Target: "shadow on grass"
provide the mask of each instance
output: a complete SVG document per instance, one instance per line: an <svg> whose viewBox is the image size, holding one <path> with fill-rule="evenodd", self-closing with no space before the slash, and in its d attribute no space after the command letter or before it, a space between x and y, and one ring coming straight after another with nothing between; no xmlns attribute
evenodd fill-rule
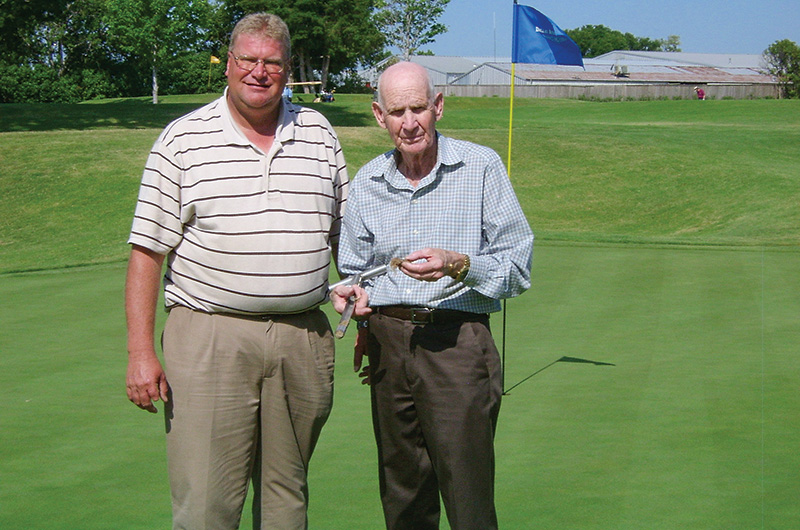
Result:
<svg viewBox="0 0 800 530"><path fill-rule="evenodd" d="M77 104L48 103L10 104L0 105L0 132L46 131L59 130L87 130L107 128L138 129L154 128L160 130L173 120L198 108L215 97L210 95L202 101L176 102L162 102L154 106L149 99L136 98ZM370 125L372 117L368 112L356 111L349 106L338 105L334 102L325 104L299 103L300 105L315 109L323 113L334 126L361 126Z"/></svg>
<svg viewBox="0 0 800 530"><path fill-rule="evenodd" d="M523 379L509 388L503 391L503 395L508 395L511 391L545 370L560 362L592 364L596 366L616 366L615 364L578 358L567 356L562 356L562 357L554 361Z"/></svg>

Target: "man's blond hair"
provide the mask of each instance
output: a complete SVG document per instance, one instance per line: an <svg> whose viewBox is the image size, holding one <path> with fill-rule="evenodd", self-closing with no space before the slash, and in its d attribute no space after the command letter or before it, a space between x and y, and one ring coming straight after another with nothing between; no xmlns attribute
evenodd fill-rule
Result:
<svg viewBox="0 0 800 530"><path fill-rule="evenodd" d="M240 35L245 34L263 38L269 38L281 43L284 51L283 61L289 64L291 57L291 38L289 30L284 21L276 15L268 13L260 12L247 15L241 19L235 26L231 35L229 50L233 51L236 41Z"/></svg>

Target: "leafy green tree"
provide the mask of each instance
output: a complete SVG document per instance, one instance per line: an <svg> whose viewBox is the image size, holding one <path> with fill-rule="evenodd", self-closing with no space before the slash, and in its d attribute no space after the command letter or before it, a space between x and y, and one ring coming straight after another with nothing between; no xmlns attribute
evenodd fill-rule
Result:
<svg viewBox="0 0 800 530"><path fill-rule="evenodd" d="M117 95L112 71L113 61L105 42L104 26L102 20L106 0L47 0L40 2L18 2L4 6L0 13L0 40L6 45L6 52L0 58L0 68L4 70L3 75L4 85L2 101L76 101L102 96ZM7 26L9 12L21 18L14 20L15 34Z"/></svg>
<svg viewBox="0 0 800 530"><path fill-rule="evenodd" d="M637 37L630 33L624 33L609 28L603 25L586 25L579 28L565 31L576 43L581 50L583 57L589 58L594 57L617 50L650 51L679 51L680 38L674 34L666 40Z"/></svg>
<svg viewBox="0 0 800 530"><path fill-rule="evenodd" d="M680 43L680 37L677 35L670 35L666 40L662 41L662 46L661 50L667 52L681 52Z"/></svg>
<svg viewBox="0 0 800 530"><path fill-rule="evenodd" d="M323 57L323 67L321 73L322 88L327 86L329 72L338 74L359 64L371 64L380 59L385 42L384 36L378 29L373 15L375 0L333 0L325 4L325 19L330 22L325 24L325 32L326 52Z"/></svg>
<svg viewBox="0 0 800 530"><path fill-rule="evenodd" d="M769 73L776 76L781 86L782 96L789 98L796 98L800 97L800 47L794 42L788 39L784 39L775 42L766 49L764 53L764 57L769 69Z"/></svg>
<svg viewBox="0 0 800 530"><path fill-rule="evenodd" d="M450 0L380 0L376 17L378 26L385 35L387 42L392 43L400 49L403 60L407 60L424 45L433 42L437 36L447 32L447 26L438 22Z"/></svg>
<svg viewBox="0 0 800 530"><path fill-rule="evenodd" d="M159 88L159 70L182 52L208 50L212 44L208 41L206 28L211 10L208 0L108 0L107 11L110 41L115 51L120 54L137 75L144 77L144 72L149 72L153 102L157 104Z"/></svg>
<svg viewBox="0 0 800 530"><path fill-rule="evenodd" d="M13 65L20 65L36 55L40 50L40 45L35 34L37 30L41 25L58 19L63 9L64 0L40 0L36 1L0 0L0 45L3 52L0 56L0 64Z"/></svg>

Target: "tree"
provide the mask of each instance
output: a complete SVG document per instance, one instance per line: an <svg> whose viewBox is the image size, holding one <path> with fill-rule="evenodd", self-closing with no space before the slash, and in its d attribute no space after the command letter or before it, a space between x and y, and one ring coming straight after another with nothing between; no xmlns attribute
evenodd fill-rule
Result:
<svg viewBox="0 0 800 530"><path fill-rule="evenodd" d="M393 43L400 49L403 60L407 60L424 45L433 42L437 36L446 32L448 27L438 22L450 0L380 0L376 17L378 26L385 35L387 42Z"/></svg>
<svg viewBox="0 0 800 530"><path fill-rule="evenodd" d="M637 37L630 33L624 33L609 28L603 25L586 25L579 28L564 31L578 45L581 50L583 57L589 58L594 57L617 50L650 51L679 51L680 38L676 35L672 35L666 40Z"/></svg>
<svg viewBox="0 0 800 530"><path fill-rule="evenodd" d="M767 64L769 73L776 76L781 86L782 96L789 98L796 98L800 97L800 47L794 42L787 39L783 39L774 43L767 48L764 53L764 57Z"/></svg>
<svg viewBox="0 0 800 530"><path fill-rule="evenodd" d="M677 35L671 35L664 41L662 41L662 51L669 52L681 52L680 43L680 37Z"/></svg>
<svg viewBox="0 0 800 530"><path fill-rule="evenodd" d="M107 5L109 32L115 51L122 55L126 62L136 66L139 74L149 69L151 82L153 103L158 102L158 89L159 69L172 58L178 56L180 52L206 50L210 47L205 30L211 7L207 0L109 0Z"/></svg>
<svg viewBox="0 0 800 530"><path fill-rule="evenodd" d="M0 16L0 40L6 49L0 60L4 81L0 101L77 101L103 96L117 95L111 70L113 62L107 46L103 17L106 0L51 0L39 2L18 2L3 6ZM19 18L9 27L7 17L10 13Z"/></svg>
<svg viewBox="0 0 800 530"><path fill-rule="evenodd" d="M332 0L325 4L325 17L329 22L325 24L325 34L326 52L323 57L323 66L321 74L322 88L327 86L329 72L338 74L347 69L351 69L359 63L366 64L376 62L384 47L385 37L378 29L373 14L375 0Z"/></svg>
<svg viewBox="0 0 800 530"><path fill-rule="evenodd" d="M20 65L27 59L35 55L38 44L34 36L41 24L57 20L62 10L63 0L40 0L36 2L13 0L0 0L0 42L3 52L0 56L0 64Z"/></svg>

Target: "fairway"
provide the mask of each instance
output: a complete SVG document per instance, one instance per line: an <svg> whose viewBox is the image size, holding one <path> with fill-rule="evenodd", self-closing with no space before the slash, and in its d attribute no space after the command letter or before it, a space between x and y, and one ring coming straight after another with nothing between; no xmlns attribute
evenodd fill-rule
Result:
<svg viewBox="0 0 800 530"><path fill-rule="evenodd" d="M508 303L504 399L497 434L497 505L501 529L649 530L796 529L800 520L800 430L800 362L796 356L800 337L800 146L800 101L683 101L595 103L518 100L511 176L536 237L531 290ZM139 113L135 102L66 106L42 107L6 106L0 136L0 338L0 516L0 529L148 530L171 527L162 417L138 411L125 397L125 334L123 296L127 235L144 158L161 127L193 102L180 100L158 112ZM382 526L368 392L352 372L352 330L337 345L335 405L310 467L310 530L379 530ZM443 133L488 144L506 157L508 99L446 99ZM339 131L351 172L388 147L388 139L370 120L367 97L338 95L336 106L321 106ZM496 314L491 323L499 342L502 318ZM242 528L250 528L251 515L245 512Z"/></svg>

